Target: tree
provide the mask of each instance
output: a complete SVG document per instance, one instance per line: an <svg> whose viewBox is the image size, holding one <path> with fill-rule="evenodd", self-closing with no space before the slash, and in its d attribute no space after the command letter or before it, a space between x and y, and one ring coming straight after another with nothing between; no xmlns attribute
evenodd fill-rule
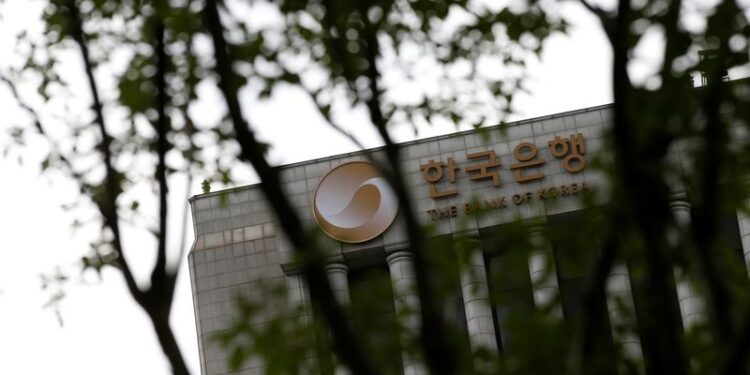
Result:
<svg viewBox="0 0 750 375"><path fill-rule="evenodd" d="M20 42L31 46L19 74L32 74L39 83L39 96L53 104L68 90L81 89L60 76L60 58L74 50L81 60L92 107L87 119L70 123L64 138L52 135L40 112L16 95L34 119L35 132L51 141L50 155L42 167L62 170L80 184L82 195L98 209L104 234L93 256L85 258L85 264L120 268L133 298L148 314L175 373L188 372L168 324L177 267L183 256L170 261L167 253L168 177L178 171L189 174L214 170L228 183L227 153L252 166L259 176L263 192L299 256L315 307L340 359L357 374L378 373L332 294L324 270L324 250L303 226L280 188L279 172L266 159L267 146L258 140L241 101L246 88L257 98L267 98L279 87L292 87L305 93L327 123L359 144L337 121L336 110L363 110L385 146L385 161L377 163L397 194L414 258L422 326L417 345L431 374L456 374L472 363L459 360L438 306L438 273L431 271L424 253L429 236L416 220L399 162L399 148L388 131L396 123L450 121L459 126L480 126L504 120L515 93L522 88L524 61L540 52L549 34L566 29L555 2L520 1L504 6L482 1L256 1L251 3L210 1L99 1L51 0L45 10L45 34L40 38L21 37ZM731 143L730 127L747 128L747 96L738 95L722 78L723 70L747 64L747 11L731 0L689 16L682 1L619 2L616 9L606 10L583 0L582 4L599 17L612 45L615 119L610 139L614 158L601 166L611 177L613 201L590 206L592 215L605 218L602 223L587 215L582 224L603 232L603 252L594 269L594 285L602 285L615 262L626 261L640 271L645 304L637 313L650 373L687 373L690 366L732 373L744 364L750 328L743 283L719 277L724 266L710 254L719 246L716 219L720 211L743 207L742 198L747 183L736 177L748 170L747 143ZM134 279L122 244L121 223L134 185L153 184L158 207L156 262L148 287ZM705 288L712 314L705 335L683 336L673 310L658 308L674 289L672 267L681 268ZM692 231L682 245L667 241L674 224L670 214L668 179L682 181L696 200ZM596 320L585 320L572 345L561 357L570 372L597 372ZM633 51L647 33L662 32L662 66L641 85L632 81L627 71ZM217 86L226 106L226 116L216 124L198 125L190 113L199 85ZM409 84L421 85L419 65L413 63L415 53L436 72L429 79L440 84L404 98L398 85L389 84L385 74L401 74ZM686 141L694 143L695 167L678 174L668 156L674 144ZM199 139L209 139L228 152L218 160L201 152ZM602 292L592 287L584 305L591 310ZM555 333L559 325L545 326L543 315L532 329ZM689 82L700 71L708 82L697 90ZM248 15L263 11L273 21L254 23ZM131 172L130 160L152 171L144 176ZM714 58L696 59L700 49L715 51ZM726 350L713 348L711 342L732 342ZM705 20L705 27L691 25L689 17ZM102 92L102 81L106 81L116 93ZM523 228L518 240L527 241ZM14 88L15 78L4 79Z"/></svg>

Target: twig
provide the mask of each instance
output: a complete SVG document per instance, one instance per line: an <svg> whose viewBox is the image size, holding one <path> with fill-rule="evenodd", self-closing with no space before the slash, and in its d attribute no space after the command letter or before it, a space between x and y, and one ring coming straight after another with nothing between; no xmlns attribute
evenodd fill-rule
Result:
<svg viewBox="0 0 750 375"><path fill-rule="evenodd" d="M84 178L82 174L74 169L70 160L62 153L58 144L53 137L48 134L37 111L24 101L17 89L16 85L11 79L0 73L0 81L4 82L10 90L12 95L21 108L27 112L31 116L36 130L49 144L51 150L50 155L55 155L62 162L64 167L80 187L90 187L84 182Z"/></svg>
<svg viewBox="0 0 750 375"><path fill-rule="evenodd" d="M346 138L350 141L361 150L365 149L364 145L350 132L338 125L329 114L322 110L322 106L316 97L316 93L309 90L303 87L303 91L308 94L310 98L314 103L319 112L324 118L329 126Z"/></svg>

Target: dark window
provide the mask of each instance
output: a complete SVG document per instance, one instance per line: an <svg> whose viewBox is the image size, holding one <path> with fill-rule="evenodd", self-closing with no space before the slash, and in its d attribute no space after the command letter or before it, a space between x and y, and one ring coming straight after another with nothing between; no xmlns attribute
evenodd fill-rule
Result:
<svg viewBox="0 0 750 375"><path fill-rule="evenodd" d="M483 244L486 256L486 262L490 295L493 305L493 311L496 334L499 348L505 351L512 347L514 327L522 326L519 321L528 318L530 313L535 310L531 283L529 273L527 251L520 244L524 244L523 233L516 225L512 224L495 228L482 234Z"/></svg>
<svg viewBox="0 0 750 375"><path fill-rule="evenodd" d="M553 250L564 317L569 335L580 336L584 327L588 327L588 333L593 337L592 358L599 358L599 363L591 365L603 372L615 372L615 356L606 298L606 282L594 284L594 273L600 254L600 240L585 233L582 229L591 227L587 221L592 219L584 212L574 212L548 217L548 223L551 245ZM588 291L596 298L586 301Z"/></svg>
<svg viewBox="0 0 750 375"><path fill-rule="evenodd" d="M743 251L738 220L736 213L732 212L723 214L719 219L718 238L717 246L718 250L717 255L718 259L719 274L731 277L733 282L740 284L746 283L748 274Z"/></svg>
<svg viewBox="0 0 750 375"><path fill-rule="evenodd" d="M350 270L349 275L352 320L355 331L364 346L365 350L374 360L382 374L402 374L401 346L399 342L392 287L388 267L384 264L360 268Z"/></svg>
<svg viewBox="0 0 750 375"><path fill-rule="evenodd" d="M441 308L443 317L448 329L447 333L452 340L451 344L457 350L456 359L460 362L470 361L470 347L466 317L460 277L461 270L456 245L451 236L442 236L430 239L425 257L435 293L438 298L436 302Z"/></svg>

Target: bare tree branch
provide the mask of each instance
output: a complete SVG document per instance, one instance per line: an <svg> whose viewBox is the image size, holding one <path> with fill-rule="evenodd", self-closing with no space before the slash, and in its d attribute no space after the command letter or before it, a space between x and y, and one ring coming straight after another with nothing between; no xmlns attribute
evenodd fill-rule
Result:
<svg viewBox="0 0 750 375"><path fill-rule="evenodd" d="M370 92L365 101L369 111L371 121L385 143L385 150L390 168L385 170L398 198L400 208L405 221L410 245L409 249L413 255L415 277L420 304L420 339L424 349L427 364L432 374L452 374L457 371L456 350L451 347L444 322L435 300L434 284L430 278L425 257L426 244L424 234L414 212L411 200L407 191L400 159L400 147L393 142L387 129L387 121L381 109L381 90L379 86L380 74L377 67L379 48L376 31L367 16L368 10L365 4L359 3L362 19L365 25L364 36L366 44L364 50L366 62L366 74ZM335 8L328 2L328 12L333 12Z"/></svg>
<svg viewBox="0 0 750 375"><path fill-rule="evenodd" d="M169 148L167 137L169 126L169 119L166 114L167 99L166 84L167 58L164 43L164 24L159 20L155 24L156 44L156 68L155 82L157 89L156 101L157 119L153 126L156 132L155 148L158 159L155 175L159 191L159 228L157 236L158 245L156 262L151 277L152 285L157 285L163 282L168 282L167 289L173 290L175 274L170 274L167 269L167 222L168 202L167 198L168 192L166 166L166 154Z"/></svg>
<svg viewBox="0 0 750 375"><path fill-rule="evenodd" d="M614 166L621 176L614 184L616 190L613 194L622 198L613 215L621 217L635 229L634 233L643 243L645 269L643 280L634 286L634 292L647 286L648 291L644 293L639 310L648 316L638 320L647 361L647 370L656 373L685 374L687 370L678 310L675 305L663 302L676 299L672 269L667 256L666 225L669 221L670 213L667 201L669 190L661 176L651 173L652 169L644 167L661 161L651 160L653 156L638 149L638 121L634 121L634 92L628 77L630 29L633 16L630 0L620 0L612 34L610 38L614 52L613 77L614 99L614 122L612 132L614 144ZM629 192L625 187L640 187Z"/></svg>
<svg viewBox="0 0 750 375"><path fill-rule="evenodd" d="M615 20L617 15L608 12L599 7L592 4L586 0L580 0L580 2L585 8L598 17L601 24L610 42L610 43L614 43L615 26Z"/></svg>
<svg viewBox="0 0 750 375"><path fill-rule="evenodd" d="M295 249L303 258L302 271L308 283L311 299L319 308L331 330L337 351L348 366L358 375L375 375L376 373L363 351L358 339L353 334L343 310L334 297L324 269L324 261L321 252L309 237L283 191L278 188L281 184L278 170L269 165L258 142L243 116L238 97L237 77L232 68L232 62L228 51L229 47L224 37L224 28L221 22L217 1L207 0L204 12L205 21L213 42L216 65L215 69L219 79L218 85L226 102L230 118L241 150L240 158L251 163L261 178L261 187L278 218L281 225Z"/></svg>
<svg viewBox="0 0 750 375"><path fill-rule="evenodd" d="M106 174L105 178L104 187L100 197L95 197L95 201L105 220L105 224L112 232L113 238L112 243L118 254L116 261L122 272L129 290L139 304L143 305L144 293L139 289L127 260L123 252L117 210L117 198L120 194L121 188L118 179L118 173L113 166L111 149L112 139L108 132L103 114L103 109L94 75L94 69L90 57L88 48L82 28L82 21L79 9L75 0L67 0L66 9L68 13L70 33L80 50L89 87L92 97L92 106L95 116L94 122L98 127L101 138L99 148L102 155Z"/></svg>
<svg viewBox="0 0 750 375"><path fill-rule="evenodd" d="M159 224L157 260L151 275L151 286L147 293L148 297L148 305L146 309L150 316L158 338L164 352L170 360L174 374L188 374L189 372L169 322L178 268L169 271L167 261L167 240L168 194L166 163L165 157L170 147L167 138L170 125L166 110L168 103L166 76L168 68L169 57L166 52L165 41L165 24L158 11L154 18L156 69L155 81L157 90L156 101L157 120L154 126L157 134L156 149L158 160L155 176L159 186Z"/></svg>
<svg viewBox="0 0 750 375"><path fill-rule="evenodd" d="M708 61L706 72L709 84L701 90L703 105L702 110L705 120L701 134L703 143L701 159L697 162L700 179L697 183L699 193L695 196L693 230L699 263L709 291L708 297L711 308L710 315L713 319L717 342L731 342L734 332L730 291L725 278L720 273L719 260L715 253L718 247L719 224L716 218L720 216L721 199L720 188L727 166L731 161L727 159L730 138L728 125L722 118L722 106L727 100L728 87L722 80L725 61L730 53L728 42L733 32L726 22L737 14L733 1L727 1L717 6L715 15L708 20L708 34L720 41L716 47L716 57Z"/></svg>
<svg viewBox="0 0 750 375"><path fill-rule="evenodd" d="M172 272L177 273L185 257L185 253L187 248L186 243L187 228L190 211L189 197L192 195L190 190L193 180L193 174L189 165L185 172L187 176L185 199L185 207L180 237L180 242L179 251L176 264L174 264ZM190 149L193 150L198 148L194 143L193 137L196 131L195 124L192 117L189 112L190 100L185 100L181 105L176 106L182 117L184 122L184 130L190 143ZM193 56L193 48L192 46L194 34L190 33L188 40L185 44L186 51L185 56ZM191 98L194 94L194 85L187 85L187 90L186 97Z"/></svg>
<svg viewBox="0 0 750 375"><path fill-rule="evenodd" d="M159 69L157 81L157 111L159 117L157 126L157 151L159 155L159 164L156 172L160 187L160 227L157 262L152 274L152 284L147 291L141 290L136 283L127 259L124 255L119 227L119 216L117 208L117 198L121 191L119 172L114 168L111 146L113 139L108 133L103 114L103 108L95 78L93 66L83 30L80 12L75 0L70 0L65 4L68 12L70 32L79 47L81 54L92 97L96 123L102 139L99 147L102 154L106 173L104 188L94 199L105 221L105 225L112 231L113 236L112 243L119 256L115 260L124 276L129 290L134 298L149 316L165 355L171 363L174 374L185 375L189 373L173 332L169 325L169 319L174 291L176 274L166 274L166 221L167 211L166 196L167 192L166 179L165 155L167 150L166 135L167 130L165 108L167 100L166 95L166 84L164 76L166 67L166 54L163 43L164 27L160 20L157 21L157 56Z"/></svg>
<svg viewBox="0 0 750 375"><path fill-rule="evenodd" d="M615 230L609 230L608 238L604 239L601 255L598 259L592 276L587 286L583 302L583 316L588 317L582 321L581 360L580 364L591 364L591 366L583 366L579 369L587 373L596 373L605 370L598 367L595 358L604 356L600 353L603 348L597 344L602 337L606 337L606 333L596 329L602 325L603 316L598 310L601 301L606 301L605 287L606 283L620 250L620 236ZM617 222L610 224L615 228L622 228L621 223Z"/></svg>

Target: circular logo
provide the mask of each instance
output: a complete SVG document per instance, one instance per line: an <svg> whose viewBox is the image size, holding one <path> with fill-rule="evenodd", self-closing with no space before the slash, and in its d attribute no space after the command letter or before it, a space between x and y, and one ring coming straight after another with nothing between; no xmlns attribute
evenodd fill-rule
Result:
<svg viewBox="0 0 750 375"><path fill-rule="evenodd" d="M395 218L398 210L397 198L387 181L371 163L362 161L356 161L340 165L330 171L320 182L315 192L313 203L314 218L327 235L342 242L353 243L365 242L376 237L381 234L391 225Z"/></svg>

